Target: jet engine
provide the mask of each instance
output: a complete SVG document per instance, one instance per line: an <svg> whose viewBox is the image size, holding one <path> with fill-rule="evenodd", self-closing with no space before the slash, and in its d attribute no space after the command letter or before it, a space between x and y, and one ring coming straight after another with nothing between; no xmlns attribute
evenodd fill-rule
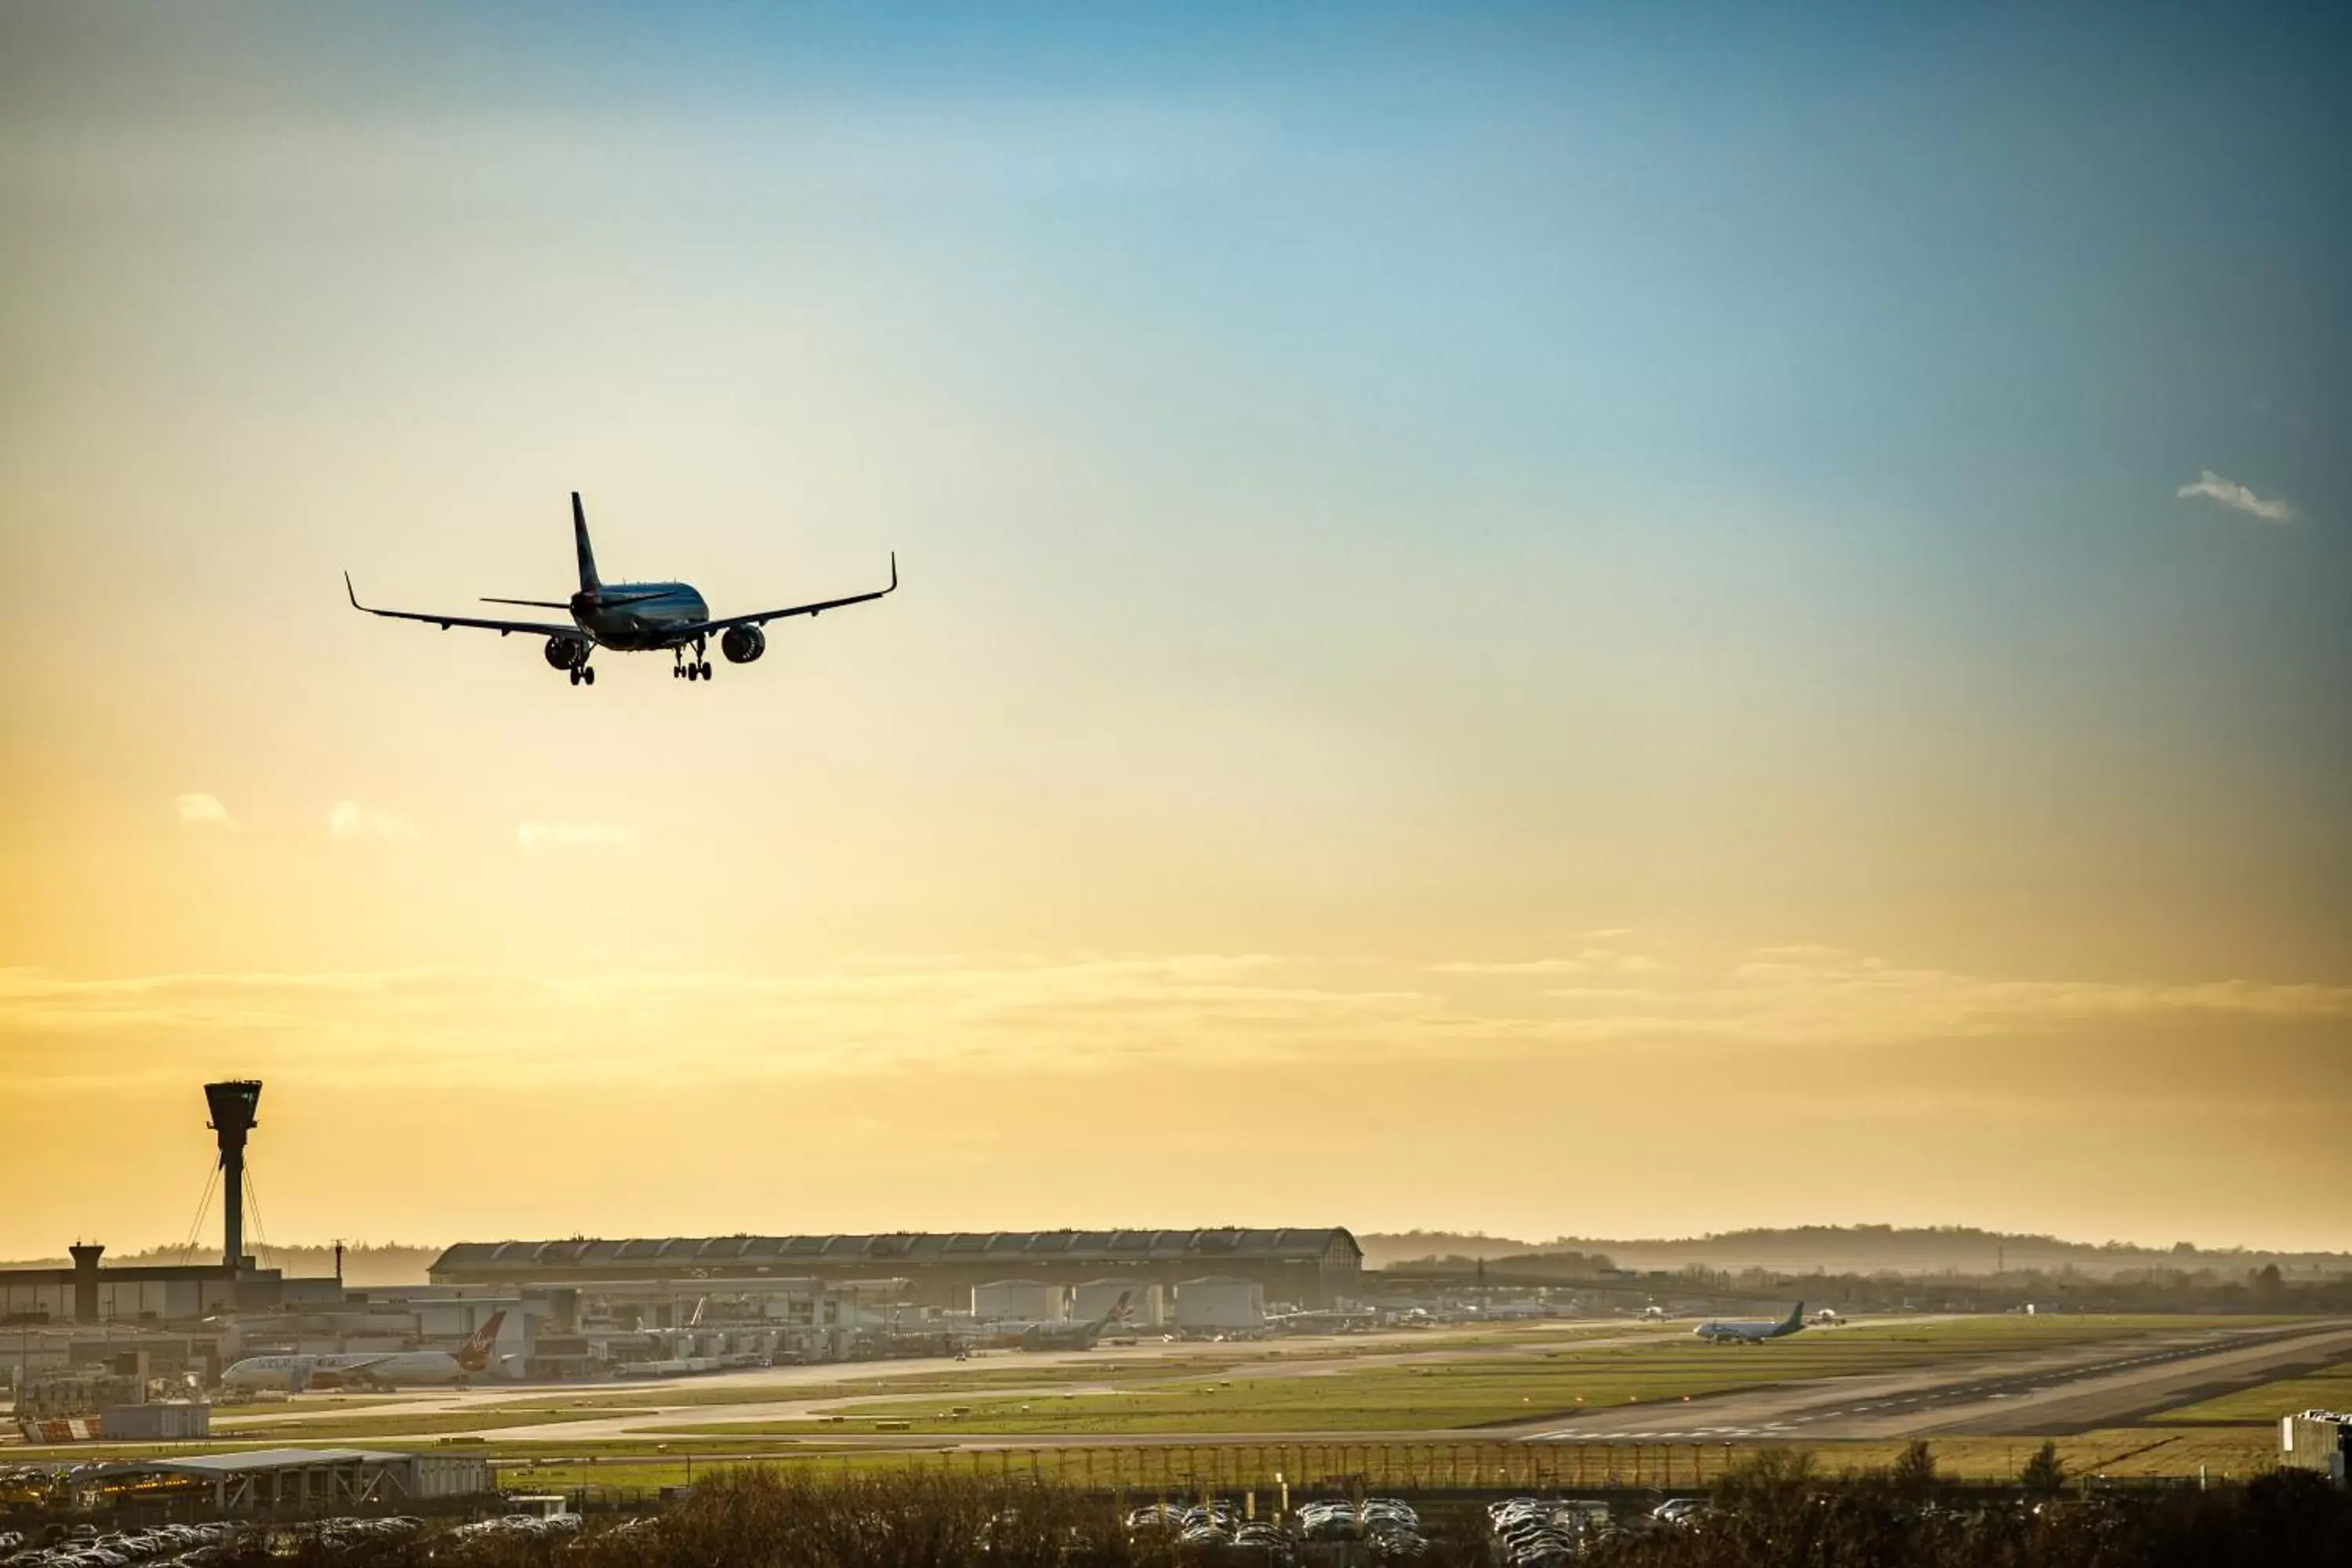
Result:
<svg viewBox="0 0 2352 1568"><path fill-rule="evenodd" d="M560 669L570 669L580 662L582 646L579 639L558 635L549 638L544 649L544 658L551 667Z"/></svg>
<svg viewBox="0 0 2352 1568"><path fill-rule="evenodd" d="M729 628L722 636L720 645L723 655L731 663L747 664L759 658L765 650L766 641L763 631L759 626L745 625Z"/></svg>

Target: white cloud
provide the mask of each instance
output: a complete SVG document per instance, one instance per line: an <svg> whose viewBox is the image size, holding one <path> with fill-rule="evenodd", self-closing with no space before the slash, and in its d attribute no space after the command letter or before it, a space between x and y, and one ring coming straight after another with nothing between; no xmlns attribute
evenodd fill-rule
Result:
<svg viewBox="0 0 2352 1568"><path fill-rule="evenodd" d="M1528 960L1495 961L1475 960L1437 963L1426 966L1431 973L1499 976L1574 975L1613 972L1633 974L1654 974L1664 973L1667 965L1655 959L1642 954L1621 954L1601 947L1586 947L1572 957L1549 957Z"/></svg>
<svg viewBox="0 0 2352 1568"><path fill-rule="evenodd" d="M217 797L206 793L188 793L175 797L175 811L180 822L192 827L213 828L232 832L242 831L243 825L230 813Z"/></svg>
<svg viewBox="0 0 2352 1568"><path fill-rule="evenodd" d="M609 824L525 824L517 828L517 840L525 852L536 852L544 849L623 847L633 842L633 835L626 826Z"/></svg>
<svg viewBox="0 0 2352 1568"><path fill-rule="evenodd" d="M558 1068L579 1081L637 1082L689 1070L722 1079L960 1066L1087 1071L1130 1066L1315 1063L1350 1072L1377 1062L1563 1058L1601 1062L1611 1051L1738 1049L1757 1044L1916 1055L1920 1047L2001 1039L2114 1048L2147 1026L2269 1025L2336 1029L2352 1025L2352 985L2022 980L1901 966L1867 956L1801 952L1721 966L1679 962L1664 974L1612 975L1504 1000L1479 985L1433 983L1429 967L1255 954L950 955L764 973L606 970L554 976L459 969L302 973L179 973L89 981L0 967L0 1077L37 1088L182 1082L189 1059L231 1059L251 1069L373 1082L522 1084ZM649 1058L644 1039L673 1042Z"/></svg>
<svg viewBox="0 0 2352 1568"><path fill-rule="evenodd" d="M421 837L421 828L410 819L346 800L336 802L330 809L327 827L331 837L339 840L376 839L404 841Z"/></svg>
<svg viewBox="0 0 2352 1568"><path fill-rule="evenodd" d="M2179 488L2177 499L2208 498L2226 507L2266 521L2284 524L2296 521L2300 514L2294 507L2284 499L2262 497L2249 488L2206 469L2197 481Z"/></svg>

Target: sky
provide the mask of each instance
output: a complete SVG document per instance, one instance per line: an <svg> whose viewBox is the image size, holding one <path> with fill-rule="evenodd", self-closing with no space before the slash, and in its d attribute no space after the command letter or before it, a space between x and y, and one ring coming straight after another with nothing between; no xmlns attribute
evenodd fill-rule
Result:
<svg viewBox="0 0 2352 1568"><path fill-rule="evenodd" d="M1391 6L173 5L0 1L0 1257L183 1239L212 1163L199 1083L266 1079L253 1159L262 1235L274 1241L1232 1223L1636 1237L1801 1222L1953 1223L2144 1242L2352 1248L2352 310L2341 153L2352 141L2352 24L2324 7ZM342 593L415 610L569 593L574 489L608 578L686 578L723 615L904 584L882 603L772 626L765 658L685 684L656 656L602 655L593 689L569 688L532 642L357 616Z"/></svg>

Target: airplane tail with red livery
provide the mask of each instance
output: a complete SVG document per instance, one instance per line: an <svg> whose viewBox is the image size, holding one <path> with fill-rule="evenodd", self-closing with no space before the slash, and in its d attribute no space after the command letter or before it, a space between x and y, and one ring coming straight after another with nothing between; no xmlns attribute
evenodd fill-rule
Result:
<svg viewBox="0 0 2352 1568"><path fill-rule="evenodd" d="M455 1358L462 1369L468 1373L482 1372L489 1366L494 1346L507 1312L502 1309L494 1313L457 1351Z"/></svg>

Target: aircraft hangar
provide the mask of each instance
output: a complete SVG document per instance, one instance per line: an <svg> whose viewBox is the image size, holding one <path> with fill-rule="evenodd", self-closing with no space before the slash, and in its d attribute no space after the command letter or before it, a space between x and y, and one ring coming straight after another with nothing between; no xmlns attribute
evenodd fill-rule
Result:
<svg viewBox="0 0 2352 1568"><path fill-rule="evenodd" d="M449 1247L430 1268L432 1283L453 1286L558 1286L583 1280L689 1281L708 1278L748 1279L772 1274L824 1282L891 1275L908 1280L912 1302L962 1311L976 1287L1016 1279L1067 1287L1122 1279L1170 1288L1209 1275L1255 1282L1267 1300L1318 1310L1360 1295L1363 1254L1352 1235L1344 1227L921 1233L468 1242Z"/></svg>

